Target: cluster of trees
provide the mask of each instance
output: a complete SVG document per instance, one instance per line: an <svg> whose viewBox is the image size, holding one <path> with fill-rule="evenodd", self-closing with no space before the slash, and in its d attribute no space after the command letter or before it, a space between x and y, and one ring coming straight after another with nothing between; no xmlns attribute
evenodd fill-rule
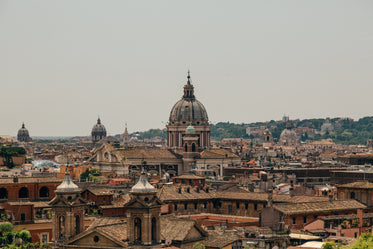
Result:
<svg viewBox="0 0 373 249"><path fill-rule="evenodd" d="M336 143L347 144L366 144L367 139L373 139L373 117L365 117L356 121L346 118L347 119L336 118L330 119L330 123L334 126L334 130L326 133L322 135L318 134L312 137L307 134L303 134L301 137L302 141L310 140L312 141L330 138ZM212 125L211 134L212 138L219 140L226 138L254 138L246 134L246 127L254 127L263 126L270 129L273 137L279 139L281 132L285 129L286 125L284 122L272 120L268 122L261 122L246 124L237 124L226 122L217 123L216 125ZM308 127L320 131L322 126L327 119L306 119L304 120L298 120L292 121L292 127Z"/></svg>
<svg viewBox="0 0 373 249"><path fill-rule="evenodd" d="M84 173L80 174L80 180L81 182L92 181L96 181L99 179L96 177L101 175L101 173L98 169L92 168L94 169L87 169Z"/></svg>
<svg viewBox="0 0 373 249"><path fill-rule="evenodd" d="M52 248L52 246L43 244L39 246L39 243L32 243L32 238L29 231L25 230L18 231L14 231L14 226L10 223L1 223L0 226L0 245L5 249L37 249Z"/></svg>
<svg viewBox="0 0 373 249"><path fill-rule="evenodd" d="M137 138L141 140L146 139L150 139L155 137L159 137L166 138L167 136L167 132L165 130L157 129L150 129L150 130L142 132L137 132Z"/></svg>
<svg viewBox="0 0 373 249"><path fill-rule="evenodd" d="M14 167L14 163L13 162L12 157L17 156L25 156L26 154L26 150L22 147L16 147L0 146L0 157L3 157L4 159L4 165L10 167L8 168L12 168Z"/></svg>

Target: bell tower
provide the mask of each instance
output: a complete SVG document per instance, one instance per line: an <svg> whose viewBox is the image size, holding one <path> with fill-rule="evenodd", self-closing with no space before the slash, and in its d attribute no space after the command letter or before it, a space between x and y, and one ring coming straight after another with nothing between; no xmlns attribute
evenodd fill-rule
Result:
<svg viewBox="0 0 373 249"><path fill-rule="evenodd" d="M53 240L59 243L63 242L84 231L84 208L86 204L84 200L80 198L81 189L75 184L73 182L70 177L70 173L66 169L65 177L62 183L57 187L56 194L55 198L50 201L49 206L50 204L52 208L53 236Z"/></svg>
<svg viewBox="0 0 373 249"><path fill-rule="evenodd" d="M137 184L132 187L130 194L131 199L126 205L125 203L127 218L127 231L129 243L133 245L144 246L156 245L161 243L160 230L161 203L156 194L156 190L148 181L145 172L143 171Z"/></svg>

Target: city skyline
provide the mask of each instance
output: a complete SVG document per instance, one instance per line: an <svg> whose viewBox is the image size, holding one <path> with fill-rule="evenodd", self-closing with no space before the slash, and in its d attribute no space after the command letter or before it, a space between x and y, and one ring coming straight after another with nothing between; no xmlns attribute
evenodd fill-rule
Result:
<svg viewBox="0 0 373 249"><path fill-rule="evenodd" d="M4 37L0 42L0 80L2 96L0 100L1 120L0 134L15 136L24 121L32 136L88 136L99 115L109 135L123 133L126 122L130 132L147 130L151 128L165 128L172 107L181 97L188 69L190 69L196 96L206 108L211 123L230 121L234 123L248 123L281 119L284 114L289 115L291 119L350 117L355 119L373 115L370 106L370 93L373 89L371 82L373 73L370 67L373 63L372 3L368 1L355 2L339 1L302 3L295 1L286 1L281 3L239 2L235 4L214 1L179 3L168 1L135 3L88 1L51 3L47 1L1 1L0 6L0 27Z"/></svg>

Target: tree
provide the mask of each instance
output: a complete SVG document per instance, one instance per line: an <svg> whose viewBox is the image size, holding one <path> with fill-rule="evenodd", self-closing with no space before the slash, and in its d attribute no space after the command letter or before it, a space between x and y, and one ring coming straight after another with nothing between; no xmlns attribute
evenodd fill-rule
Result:
<svg viewBox="0 0 373 249"><path fill-rule="evenodd" d="M333 242L326 242L326 243L322 245L322 249L337 249L337 245Z"/></svg>
<svg viewBox="0 0 373 249"><path fill-rule="evenodd" d="M205 245L201 244L203 243L198 242L193 245L193 249L205 249Z"/></svg>

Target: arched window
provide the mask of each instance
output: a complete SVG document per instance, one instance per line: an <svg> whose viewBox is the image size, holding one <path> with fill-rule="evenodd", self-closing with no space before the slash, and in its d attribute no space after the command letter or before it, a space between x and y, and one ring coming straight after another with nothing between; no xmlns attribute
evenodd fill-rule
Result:
<svg viewBox="0 0 373 249"><path fill-rule="evenodd" d="M192 143L192 152L195 152L196 151L196 147L195 143Z"/></svg>
<svg viewBox="0 0 373 249"><path fill-rule="evenodd" d="M75 233L76 235L80 233L80 216L76 215L75 218Z"/></svg>
<svg viewBox="0 0 373 249"><path fill-rule="evenodd" d="M28 198L29 196L29 192L27 188L26 187L22 187L19 191L19 198Z"/></svg>
<svg viewBox="0 0 373 249"><path fill-rule="evenodd" d="M135 218L134 223L134 228L135 242L141 242L142 239L141 234L141 219L137 218Z"/></svg>
<svg viewBox="0 0 373 249"><path fill-rule="evenodd" d="M152 230L151 229L152 242L157 242L157 223L156 218L153 217L152 220L151 228Z"/></svg>
<svg viewBox="0 0 373 249"><path fill-rule="evenodd" d="M350 197L350 199L355 199L355 192L351 192Z"/></svg>
<svg viewBox="0 0 373 249"><path fill-rule="evenodd" d="M39 197L42 198L49 197L49 190L46 186L42 186L44 187L40 188L39 193Z"/></svg>
<svg viewBox="0 0 373 249"><path fill-rule="evenodd" d="M185 143L185 152L189 151L187 149L187 143Z"/></svg>
<svg viewBox="0 0 373 249"><path fill-rule="evenodd" d="M8 197L8 192L6 188L0 188L0 199L7 199Z"/></svg>

